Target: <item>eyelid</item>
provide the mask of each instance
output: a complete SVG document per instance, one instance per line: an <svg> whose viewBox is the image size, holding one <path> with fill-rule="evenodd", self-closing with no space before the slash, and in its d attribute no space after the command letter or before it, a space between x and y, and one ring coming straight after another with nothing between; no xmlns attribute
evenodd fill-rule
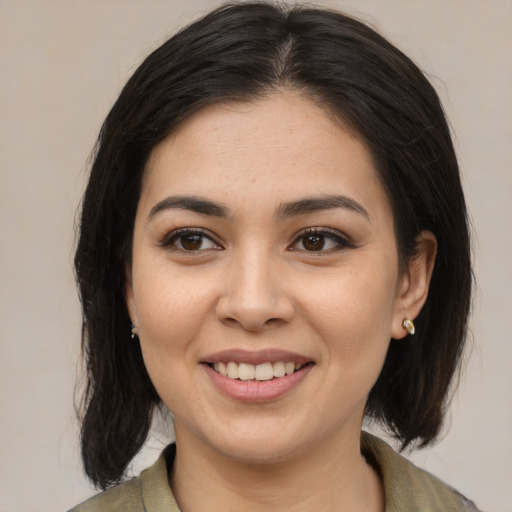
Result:
<svg viewBox="0 0 512 512"><path fill-rule="evenodd" d="M308 227L295 234L292 242L290 245L290 250L299 250L313 254L327 253L346 248L354 248L355 246L350 237L344 233L336 229L325 227ZM311 234L320 235L329 238L338 244L338 249L331 249L316 251L308 251L301 249L294 249L294 246L300 241L301 237L306 236Z"/></svg>
<svg viewBox="0 0 512 512"><path fill-rule="evenodd" d="M336 229L325 227L309 227L301 230L295 234L288 250L300 250L304 252L308 252L313 254L317 252L317 254L331 252L348 248L355 247L349 236L342 232ZM192 227L185 227L172 230L165 234L163 238L157 244L163 248L173 248L173 244L178 237L188 234L199 234L210 240L217 245L219 249L224 249L223 245L217 236L204 228ZM293 247L300 241L301 237L309 235L310 234L323 236L335 242L338 246L337 248L317 251L306 251L305 249L297 249ZM190 253L207 251L207 249L195 251L182 251ZM178 248L175 248L178 252L182 250Z"/></svg>
<svg viewBox="0 0 512 512"><path fill-rule="evenodd" d="M188 234L199 234L210 240L217 245L220 249L224 248L219 239L214 234L203 228L191 227L186 227L182 228L178 228L173 230L165 234L165 235L158 243L159 246L163 248L172 248L175 240L181 236ZM200 251L182 251L191 253L196 252L202 252ZM179 251L179 248L174 248Z"/></svg>

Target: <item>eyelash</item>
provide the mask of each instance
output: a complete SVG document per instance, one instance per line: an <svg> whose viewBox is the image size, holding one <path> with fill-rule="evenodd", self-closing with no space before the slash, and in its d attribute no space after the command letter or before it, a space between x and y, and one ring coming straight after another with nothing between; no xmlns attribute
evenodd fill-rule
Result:
<svg viewBox="0 0 512 512"><path fill-rule="evenodd" d="M299 232L295 238L290 250L300 250L309 253L330 253L339 251L348 248L352 248L356 246L344 235L336 230L327 228L311 227ZM324 250L323 247L319 250L293 249L293 247L307 236L313 236L322 237L333 242L337 246Z"/></svg>
<svg viewBox="0 0 512 512"><path fill-rule="evenodd" d="M347 237L336 230L325 228L310 227L297 234L288 249L292 251L300 251L308 253L330 253L354 247L353 243L349 241ZM159 244L160 247L167 248L185 253L192 254L212 249L217 250L222 249L221 245L211 234L200 228L180 228L166 235ZM183 247L177 247L173 244L187 236L192 236L197 235L201 244L206 240L208 240L217 246L206 249L192 249L188 250ZM320 250L298 249L294 247L302 240L304 243L304 238L310 236L322 237ZM335 244L335 246L324 250L325 240L329 240Z"/></svg>
<svg viewBox="0 0 512 512"><path fill-rule="evenodd" d="M205 251L205 249L188 250L183 248L176 247L173 243L187 236L198 235L200 236L202 241L206 239L210 241L217 246L215 250L221 249L222 247L216 239L210 234L204 230L199 228L181 228L168 233L158 245L161 247L192 254L199 252Z"/></svg>

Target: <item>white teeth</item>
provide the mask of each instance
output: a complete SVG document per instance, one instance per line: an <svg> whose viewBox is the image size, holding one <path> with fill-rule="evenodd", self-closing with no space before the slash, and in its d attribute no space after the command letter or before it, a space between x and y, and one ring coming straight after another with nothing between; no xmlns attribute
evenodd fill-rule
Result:
<svg viewBox="0 0 512 512"><path fill-rule="evenodd" d="M257 365L255 371L255 379L259 381L271 380L274 376L273 367L271 363L265 363L263 364Z"/></svg>
<svg viewBox="0 0 512 512"><path fill-rule="evenodd" d="M275 377L281 377L285 376L286 372L285 371L285 366L284 362L277 362L273 363L273 373Z"/></svg>
<svg viewBox="0 0 512 512"><path fill-rule="evenodd" d="M250 364L242 363L241 362L238 366L238 378L241 380L251 380L255 378L255 366ZM234 363L228 363L228 367L229 365L230 364L236 364Z"/></svg>
<svg viewBox="0 0 512 512"><path fill-rule="evenodd" d="M294 373L295 369L295 364L292 362L289 362L285 363L285 371L287 375Z"/></svg>
<svg viewBox="0 0 512 512"><path fill-rule="evenodd" d="M238 378L239 365L233 362L228 362L227 367L227 375L229 378L236 379Z"/></svg>
<svg viewBox="0 0 512 512"><path fill-rule="evenodd" d="M228 375L227 369L226 365L223 362L219 362L218 365L218 370L222 375L227 377Z"/></svg>
<svg viewBox="0 0 512 512"><path fill-rule="evenodd" d="M303 365L299 363L278 361L274 363L269 362L256 365L245 363L236 363L231 361L226 363L222 362L217 362L213 364L213 368L219 373L224 376L233 379L239 379L245 381L250 380L267 381L276 378L284 377L285 375L289 375L302 368Z"/></svg>

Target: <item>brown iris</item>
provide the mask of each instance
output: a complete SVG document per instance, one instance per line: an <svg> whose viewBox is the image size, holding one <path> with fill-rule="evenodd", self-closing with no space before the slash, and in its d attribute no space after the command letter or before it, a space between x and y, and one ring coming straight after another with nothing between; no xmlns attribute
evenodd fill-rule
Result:
<svg viewBox="0 0 512 512"><path fill-rule="evenodd" d="M323 235L315 234L305 235L304 234L302 243L305 249L309 251L319 251L323 249L325 244L325 238Z"/></svg>
<svg viewBox="0 0 512 512"><path fill-rule="evenodd" d="M203 235L199 234L188 234L180 237L180 241L182 246L185 250L194 251L200 249L203 241Z"/></svg>

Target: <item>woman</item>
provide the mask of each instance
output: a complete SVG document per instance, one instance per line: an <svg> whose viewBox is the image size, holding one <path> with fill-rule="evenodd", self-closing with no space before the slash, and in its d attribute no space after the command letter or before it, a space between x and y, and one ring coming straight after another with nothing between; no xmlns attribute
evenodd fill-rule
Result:
<svg viewBox="0 0 512 512"><path fill-rule="evenodd" d="M364 414L384 424L405 447L432 443L441 429L448 391L463 349L471 294L470 250L465 205L449 130L438 97L419 69L403 54L368 27L342 14L318 9L247 3L222 7L180 32L151 54L130 79L104 123L84 200L75 264L84 313L83 338L88 374L82 429L82 454L86 473L99 488L114 487L72 510L182 510L304 510L347 511L476 510L473 504L450 487L407 462L380 440L360 431ZM167 448L155 465L136 478L119 485L129 464L146 439L155 408L167 408L173 415L176 443Z"/></svg>

